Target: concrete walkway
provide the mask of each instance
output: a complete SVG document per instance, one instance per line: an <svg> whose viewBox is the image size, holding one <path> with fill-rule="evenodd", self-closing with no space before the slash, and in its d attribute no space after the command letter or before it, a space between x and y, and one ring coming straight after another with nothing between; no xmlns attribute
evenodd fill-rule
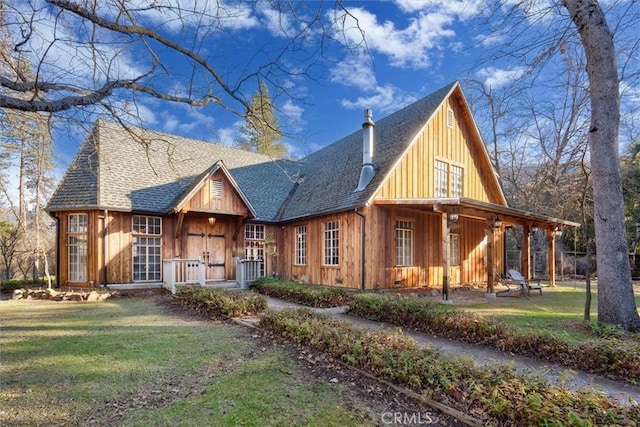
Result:
<svg viewBox="0 0 640 427"><path fill-rule="evenodd" d="M470 356L480 366L496 365L501 366L511 366L519 373L536 375L545 378L549 383L561 385L570 390L574 390L589 388L609 396L624 405L640 404L640 387L617 381L610 380L600 376L572 370L566 366L502 352L485 347L468 344L419 332L404 330L403 333L414 338L423 347L434 348L444 355ZM396 326L367 320L346 314L348 307L337 307L339 308L313 309L315 312L347 322L359 327L371 329L396 330ZM272 309L295 308L301 308L305 306L274 298L267 297L268 305Z"/></svg>

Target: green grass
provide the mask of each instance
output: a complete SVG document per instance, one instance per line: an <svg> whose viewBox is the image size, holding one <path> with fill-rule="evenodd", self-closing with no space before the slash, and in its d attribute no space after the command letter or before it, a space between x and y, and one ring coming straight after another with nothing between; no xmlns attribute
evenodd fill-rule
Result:
<svg viewBox="0 0 640 427"><path fill-rule="evenodd" d="M0 341L0 425L194 425L376 425L375 417L364 408L345 406L344 389L341 385L317 383L282 348L257 341L248 330L234 325L187 321L167 313L152 299L134 298L95 303L36 301L0 301L1 330Z"/></svg>
<svg viewBox="0 0 640 427"><path fill-rule="evenodd" d="M462 309L487 317L493 317L516 328L522 333L538 331L543 330L563 335L571 342L577 342L594 337L593 332L600 330L597 326L597 290L593 289L590 314L591 322L586 325L584 321L584 308L586 296L583 284L576 286L572 284L560 284L553 288L544 287L542 297L535 293L528 299L520 298L497 298L495 302L466 305ZM636 293L636 304L640 308L640 294ZM603 333L615 333L615 328L610 328L603 331Z"/></svg>

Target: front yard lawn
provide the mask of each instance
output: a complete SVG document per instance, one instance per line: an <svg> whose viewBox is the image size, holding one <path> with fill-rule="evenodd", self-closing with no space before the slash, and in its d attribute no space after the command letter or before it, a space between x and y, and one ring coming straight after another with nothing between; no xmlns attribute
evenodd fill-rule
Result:
<svg viewBox="0 0 640 427"><path fill-rule="evenodd" d="M250 330L239 326L172 314L154 298L128 298L92 303L58 302L39 300L0 302L1 331L0 342L1 361L0 374L0 424L4 426L29 425L165 425L201 426L272 425L378 425L380 416L348 396L348 386L317 379L284 348L252 334Z"/></svg>

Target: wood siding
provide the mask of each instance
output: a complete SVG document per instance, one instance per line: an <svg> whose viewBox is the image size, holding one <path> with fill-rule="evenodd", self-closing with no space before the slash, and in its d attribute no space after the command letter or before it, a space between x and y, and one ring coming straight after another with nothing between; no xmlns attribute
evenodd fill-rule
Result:
<svg viewBox="0 0 640 427"><path fill-rule="evenodd" d="M365 254L365 288L369 290L405 287L432 287L439 288L442 284L442 277L441 214L402 208L373 206L361 210L366 219ZM361 218L352 211L289 224L283 228L283 242L279 257L279 269L284 277L309 283L356 288L362 287ZM458 227L454 231L460 234L460 248L459 285L485 284L487 279L486 256L486 221L461 217ZM396 220L412 221L414 225L413 238L413 266L397 267L395 263L395 228ZM341 233L340 244L340 266L323 266L323 224L328 221L339 221ZM307 265L295 265L295 228L302 225L307 226ZM496 259L501 259L503 248L501 233L494 233Z"/></svg>
<svg viewBox="0 0 640 427"><path fill-rule="evenodd" d="M352 211L309 219L305 221L288 224L282 231L282 249L278 258L280 274L286 277L309 283L331 285L357 289L361 287L362 280L361 271L361 217ZM324 223L336 220L339 224L339 266L324 265ZM302 225L306 226L307 256L307 265L295 265L295 228ZM371 268L368 262L366 268Z"/></svg>
<svg viewBox="0 0 640 427"><path fill-rule="evenodd" d="M436 112L382 185L374 198L435 198L435 161L439 160L463 168L463 197L487 202L500 203L500 198L489 183L495 179L492 175L493 171L478 160L484 157L484 153L479 153L482 142L478 137L469 115L463 113L467 109L462 107L455 97L450 97ZM447 109L453 110L454 118L453 128L447 125ZM449 174L449 183L451 183L451 174Z"/></svg>
<svg viewBox="0 0 640 427"><path fill-rule="evenodd" d="M185 212L194 212L213 213L244 216L249 216L249 210L244 202L235 189L225 176L223 172L217 171L206 181L203 184L191 198L187 201L182 210ZM215 183L219 183L222 195L221 199L217 197L212 197L212 187Z"/></svg>

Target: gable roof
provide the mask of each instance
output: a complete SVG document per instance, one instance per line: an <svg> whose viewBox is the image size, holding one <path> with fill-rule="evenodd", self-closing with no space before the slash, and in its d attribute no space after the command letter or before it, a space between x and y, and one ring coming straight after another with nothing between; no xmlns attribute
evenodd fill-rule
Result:
<svg viewBox="0 0 640 427"><path fill-rule="evenodd" d="M216 162L222 161L249 204L249 208L255 212L258 219L272 220L292 188L298 166L295 162L283 160L274 161L270 157L238 149L135 127L124 129L121 125L103 120L99 120L79 151L48 204L47 211L87 209L104 209L144 213L167 214L171 212L181 196L200 181Z"/></svg>
<svg viewBox="0 0 640 427"><path fill-rule="evenodd" d="M468 109L458 82L453 82L423 98L379 120L375 120L373 162L375 173L369 184L362 191L354 192L358 185L362 163L362 131L358 131L310 155L301 161L303 165L300 172L301 182L284 208L280 220L290 220L307 216L353 209L368 205L385 180L442 104L455 93ZM474 142L478 146L477 153L482 157L483 164L490 168L495 192L500 195L500 202L506 203L498 182L495 178L489 157L479 132L473 121L473 131L477 137Z"/></svg>
<svg viewBox="0 0 640 427"><path fill-rule="evenodd" d="M48 211L79 209L104 209L165 214L174 212L176 207L212 170L217 162L221 162L257 220L272 222L293 220L304 217L348 210L368 205L380 187L443 103L451 96L455 96L468 108L458 82L453 82L408 106L375 122L373 159L375 174L367 186L356 193L362 164L362 131L358 130L297 162L283 160L275 161L268 157L238 149L135 127L126 130L116 123L99 120L64 177L48 205ZM478 146L476 152L481 158L482 164L493 170L488 155L474 121L469 113L475 137L472 143ZM497 187L496 193L505 201L496 178L490 184Z"/></svg>
<svg viewBox="0 0 640 427"><path fill-rule="evenodd" d="M222 160L218 160L214 165L204 172L177 198L175 203L171 207L171 212L179 212L189 201L205 184L216 172L220 171L229 182L231 186L245 204L254 218L258 215L257 214L253 207L225 166Z"/></svg>

